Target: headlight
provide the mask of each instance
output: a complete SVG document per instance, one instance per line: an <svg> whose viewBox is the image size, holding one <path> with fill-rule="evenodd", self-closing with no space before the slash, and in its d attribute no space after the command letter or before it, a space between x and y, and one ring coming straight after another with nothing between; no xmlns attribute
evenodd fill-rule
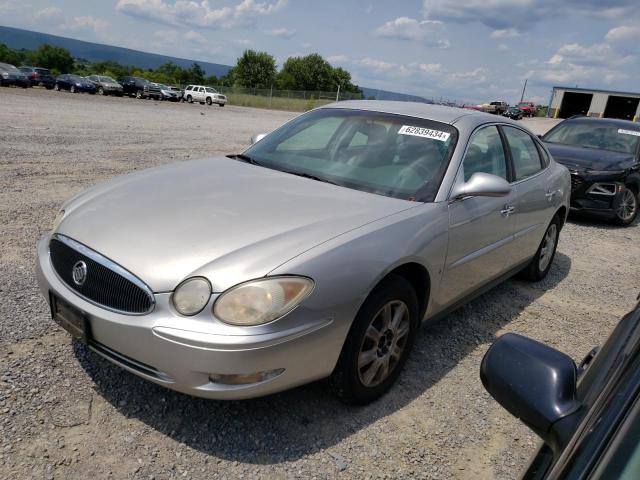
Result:
<svg viewBox="0 0 640 480"><path fill-rule="evenodd" d="M6 79L9 78L9 74L5 72L3 72L2 75L2 77Z"/></svg>
<svg viewBox="0 0 640 480"><path fill-rule="evenodd" d="M56 231L62 220L65 214L65 210L60 210L56 215L53 222L52 227L52 231Z"/></svg>
<svg viewBox="0 0 640 480"><path fill-rule="evenodd" d="M264 324L280 318L293 309L313 291L314 284L312 280L304 277L283 276L250 281L231 288L221 295L215 302L213 312L215 317L226 323L241 326L248 326Z"/></svg>
<svg viewBox="0 0 640 480"><path fill-rule="evenodd" d="M83 85L80 83L75 83L75 86L80 87Z"/></svg>
<svg viewBox="0 0 640 480"><path fill-rule="evenodd" d="M196 314L203 310L207 304L211 295L211 286L208 280L202 277L193 277L184 281L177 287L172 295L172 302L175 309L181 314L187 316L191 316Z"/></svg>

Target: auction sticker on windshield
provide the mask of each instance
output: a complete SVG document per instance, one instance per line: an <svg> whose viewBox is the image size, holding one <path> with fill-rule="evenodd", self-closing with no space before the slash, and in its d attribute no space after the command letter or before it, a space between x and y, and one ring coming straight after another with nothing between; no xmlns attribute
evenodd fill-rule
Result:
<svg viewBox="0 0 640 480"><path fill-rule="evenodd" d="M640 136L640 131L635 131L623 129L618 129L618 133L623 134L629 135Z"/></svg>
<svg viewBox="0 0 640 480"><path fill-rule="evenodd" d="M399 129L398 134L404 135L408 135L432 139L442 141L444 142L448 140L450 134L446 132L432 129L413 126L404 125Z"/></svg>

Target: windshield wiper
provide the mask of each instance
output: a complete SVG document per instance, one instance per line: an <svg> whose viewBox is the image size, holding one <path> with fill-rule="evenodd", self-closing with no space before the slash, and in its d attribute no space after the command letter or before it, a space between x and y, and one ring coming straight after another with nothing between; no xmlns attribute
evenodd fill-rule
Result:
<svg viewBox="0 0 640 480"><path fill-rule="evenodd" d="M260 166L262 165L260 162L253 158L247 155L243 154L235 154L233 155L227 155L228 158L235 159L251 164Z"/></svg>
<svg viewBox="0 0 640 480"><path fill-rule="evenodd" d="M285 170L279 170L282 171L282 172L302 177L318 181L335 185L341 186L340 184L322 177L320 177L310 174L302 172L293 171Z"/></svg>

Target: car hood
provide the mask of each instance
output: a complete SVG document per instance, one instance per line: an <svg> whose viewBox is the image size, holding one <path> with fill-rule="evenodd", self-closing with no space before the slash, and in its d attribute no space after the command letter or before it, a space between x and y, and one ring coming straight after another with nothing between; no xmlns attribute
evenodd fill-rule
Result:
<svg viewBox="0 0 640 480"><path fill-rule="evenodd" d="M592 170L622 170L630 167L634 160L634 156L632 154L595 149L549 143L545 144L556 161L570 169L579 171Z"/></svg>
<svg viewBox="0 0 640 480"><path fill-rule="evenodd" d="M222 157L171 164L119 177L89 190L72 199L63 207L66 213L57 231L74 239L97 251L135 274L156 292L172 291L182 279L201 274L209 278L215 291L219 292L242 281L263 276L290 259L332 238L381 218L420 205L413 202L367 193L292 175Z"/></svg>

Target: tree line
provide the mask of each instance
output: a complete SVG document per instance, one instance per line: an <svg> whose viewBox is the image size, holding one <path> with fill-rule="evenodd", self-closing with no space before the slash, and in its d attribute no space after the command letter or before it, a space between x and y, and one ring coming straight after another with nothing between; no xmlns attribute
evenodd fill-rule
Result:
<svg viewBox="0 0 640 480"><path fill-rule="evenodd" d="M43 44L34 50L12 49L0 43L0 62L9 63L17 66L28 65L49 68L53 74L72 73L83 76L94 75L106 75L117 79L123 76L138 76L157 83L178 85L195 84L206 84L220 86L267 89L271 88L280 90L335 91L339 88L344 92L360 93L359 88L351 82L351 73L340 67L334 67L320 55L316 53L304 56L287 58L279 72L274 57L266 52L247 50L238 58L235 66L225 75L220 77L208 76L198 63L194 63L188 68L184 68L172 62L168 62L154 69L145 69L112 61L91 62L81 59L74 59L66 48Z"/></svg>

